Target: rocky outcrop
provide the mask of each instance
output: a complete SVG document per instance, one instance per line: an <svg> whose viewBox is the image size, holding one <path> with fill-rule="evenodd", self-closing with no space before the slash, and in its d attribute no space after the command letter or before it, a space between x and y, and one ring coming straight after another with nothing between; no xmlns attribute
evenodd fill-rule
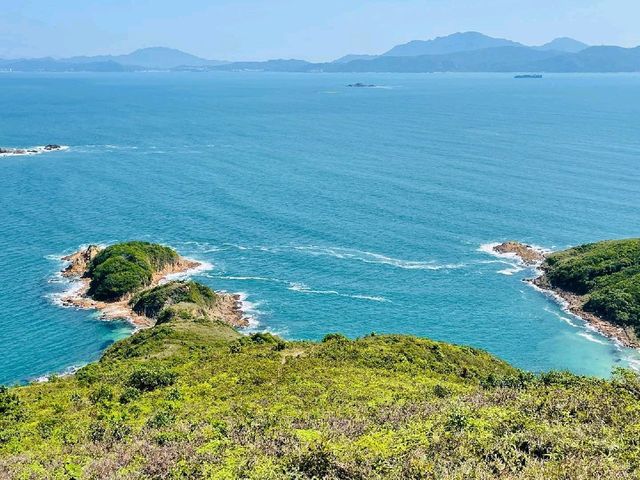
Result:
<svg viewBox="0 0 640 480"><path fill-rule="evenodd" d="M62 275L67 278L72 277L83 277L88 269L90 263L102 249L102 248L96 245L89 245L88 247L72 254L61 258L70 264L62 271Z"/></svg>
<svg viewBox="0 0 640 480"><path fill-rule="evenodd" d="M529 245L514 241L507 241L492 248L496 253L503 254L512 254L517 256L521 261L527 265L532 266L541 264L545 258L544 252Z"/></svg>
<svg viewBox="0 0 640 480"><path fill-rule="evenodd" d="M28 148L6 148L0 147L0 155L6 156L10 156L35 155L43 153L61 150L68 148L60 145L54 144L48 144L42 147L43 146Z"/></svg>

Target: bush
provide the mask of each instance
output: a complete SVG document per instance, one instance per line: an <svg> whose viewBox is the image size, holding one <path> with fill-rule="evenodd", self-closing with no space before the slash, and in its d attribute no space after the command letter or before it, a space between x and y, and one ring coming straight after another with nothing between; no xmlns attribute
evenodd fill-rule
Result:
<svg viewBox="0 0 640 480"><path fill-rule="evenodd" d="M0 419L5 420L13 419L16 420L22 417L23 412L22 405L18 396L14 392L3 386L0 386Z"/></svg>
<svg viewBox="0 0 640 480"><path fill-rule="evenodd" d="M322 340L323 344L324 343L332 341L348 342L349 340L345 335L337 333L332 333L324 336Z"/></svg>
<svg viewBox="0 0 640 480"><path fill-rule="evenodd" d="M128 386L144 392L152 391L158 388L166 387L174 384L177 377L177 373L162 369L153 369L149 367L140 367L130 375L127 381Z"/></svg>

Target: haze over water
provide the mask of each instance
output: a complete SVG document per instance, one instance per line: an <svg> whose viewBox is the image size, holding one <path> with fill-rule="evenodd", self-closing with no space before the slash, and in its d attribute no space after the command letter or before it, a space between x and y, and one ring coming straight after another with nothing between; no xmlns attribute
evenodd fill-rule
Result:
<svg viewBox="0 0 640 480"><path fill-rule="evenodd" d="M638 236L640 195L640 75L560 75L532 81L513 80L512 75L383 75L209 74L0 74L0 147L29 147L53 143L70 146L68 151L21 157L0 156L0 384L21 381L95 360L105 346L131 332L126 323L102 323L93 312L59 308L55 295L69 286L55 276L61 255L85 244L141 239L169 244L185 255L211 263L213 268L195 277L213 288L244 293L259 330L268 330L293 339L319 339L331 331L355 337L374 331L412 334L483 348L522 368L536 371L559 369L602 376L638 360L638 355L599 336L521 280L534 273L483 252L481 246L511 238L553 249L604 239ZM360 81L385 88L348 88L344 85Z"/></svg>

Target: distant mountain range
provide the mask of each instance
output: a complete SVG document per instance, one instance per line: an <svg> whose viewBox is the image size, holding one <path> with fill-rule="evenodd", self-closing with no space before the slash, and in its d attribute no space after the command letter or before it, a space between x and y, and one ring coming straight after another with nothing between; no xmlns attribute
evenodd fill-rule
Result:
<svg viewBox="0 0 640 480"><path fill-rule="evenodd" d="M111 71L115 72L126 71L167 70L177 69L183 67L212 67L222 65L228 62L204 59L179 50L163 47L152 47L137 50L129 54L123 55L82 56L60 59L55 59L50 57L33 59L0 60L0 70L25 71L51 71L55 72L72 71Z"/></svg>
<svg viewBox="0 0 640 480"><path fill-rule="evenodd" d="M415 73L448 72L640 72L640 47L626 48L611 46L591 46L567 37L559 38L540 46L528 46L506 39L490 37L477 32L464 32L428 40L415 40L395 47L380 55L347 55L329 63L314 63L295 59L248 62L226 62L201 58L178 50L163 47L145 48L126 55L113 55L59 59L52 58L0 60L0 71L74 71L119 72L156 70L175 71L246 71L297 72L411 72Z"/></svg>

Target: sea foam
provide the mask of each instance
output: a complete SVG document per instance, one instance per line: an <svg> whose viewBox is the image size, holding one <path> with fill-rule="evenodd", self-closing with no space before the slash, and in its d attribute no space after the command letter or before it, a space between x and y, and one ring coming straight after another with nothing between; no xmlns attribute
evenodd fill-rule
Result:
<svg viewBox="0 0 640 480"><path fill-rule="evenodd" d="M69 150L71 148L68 146L61 146L58 148L53 150L49 150L45 149L45 146L36 146L23 149L6 149L10 151L0 153L0 157L21 156L30 156Z"/></svg>

